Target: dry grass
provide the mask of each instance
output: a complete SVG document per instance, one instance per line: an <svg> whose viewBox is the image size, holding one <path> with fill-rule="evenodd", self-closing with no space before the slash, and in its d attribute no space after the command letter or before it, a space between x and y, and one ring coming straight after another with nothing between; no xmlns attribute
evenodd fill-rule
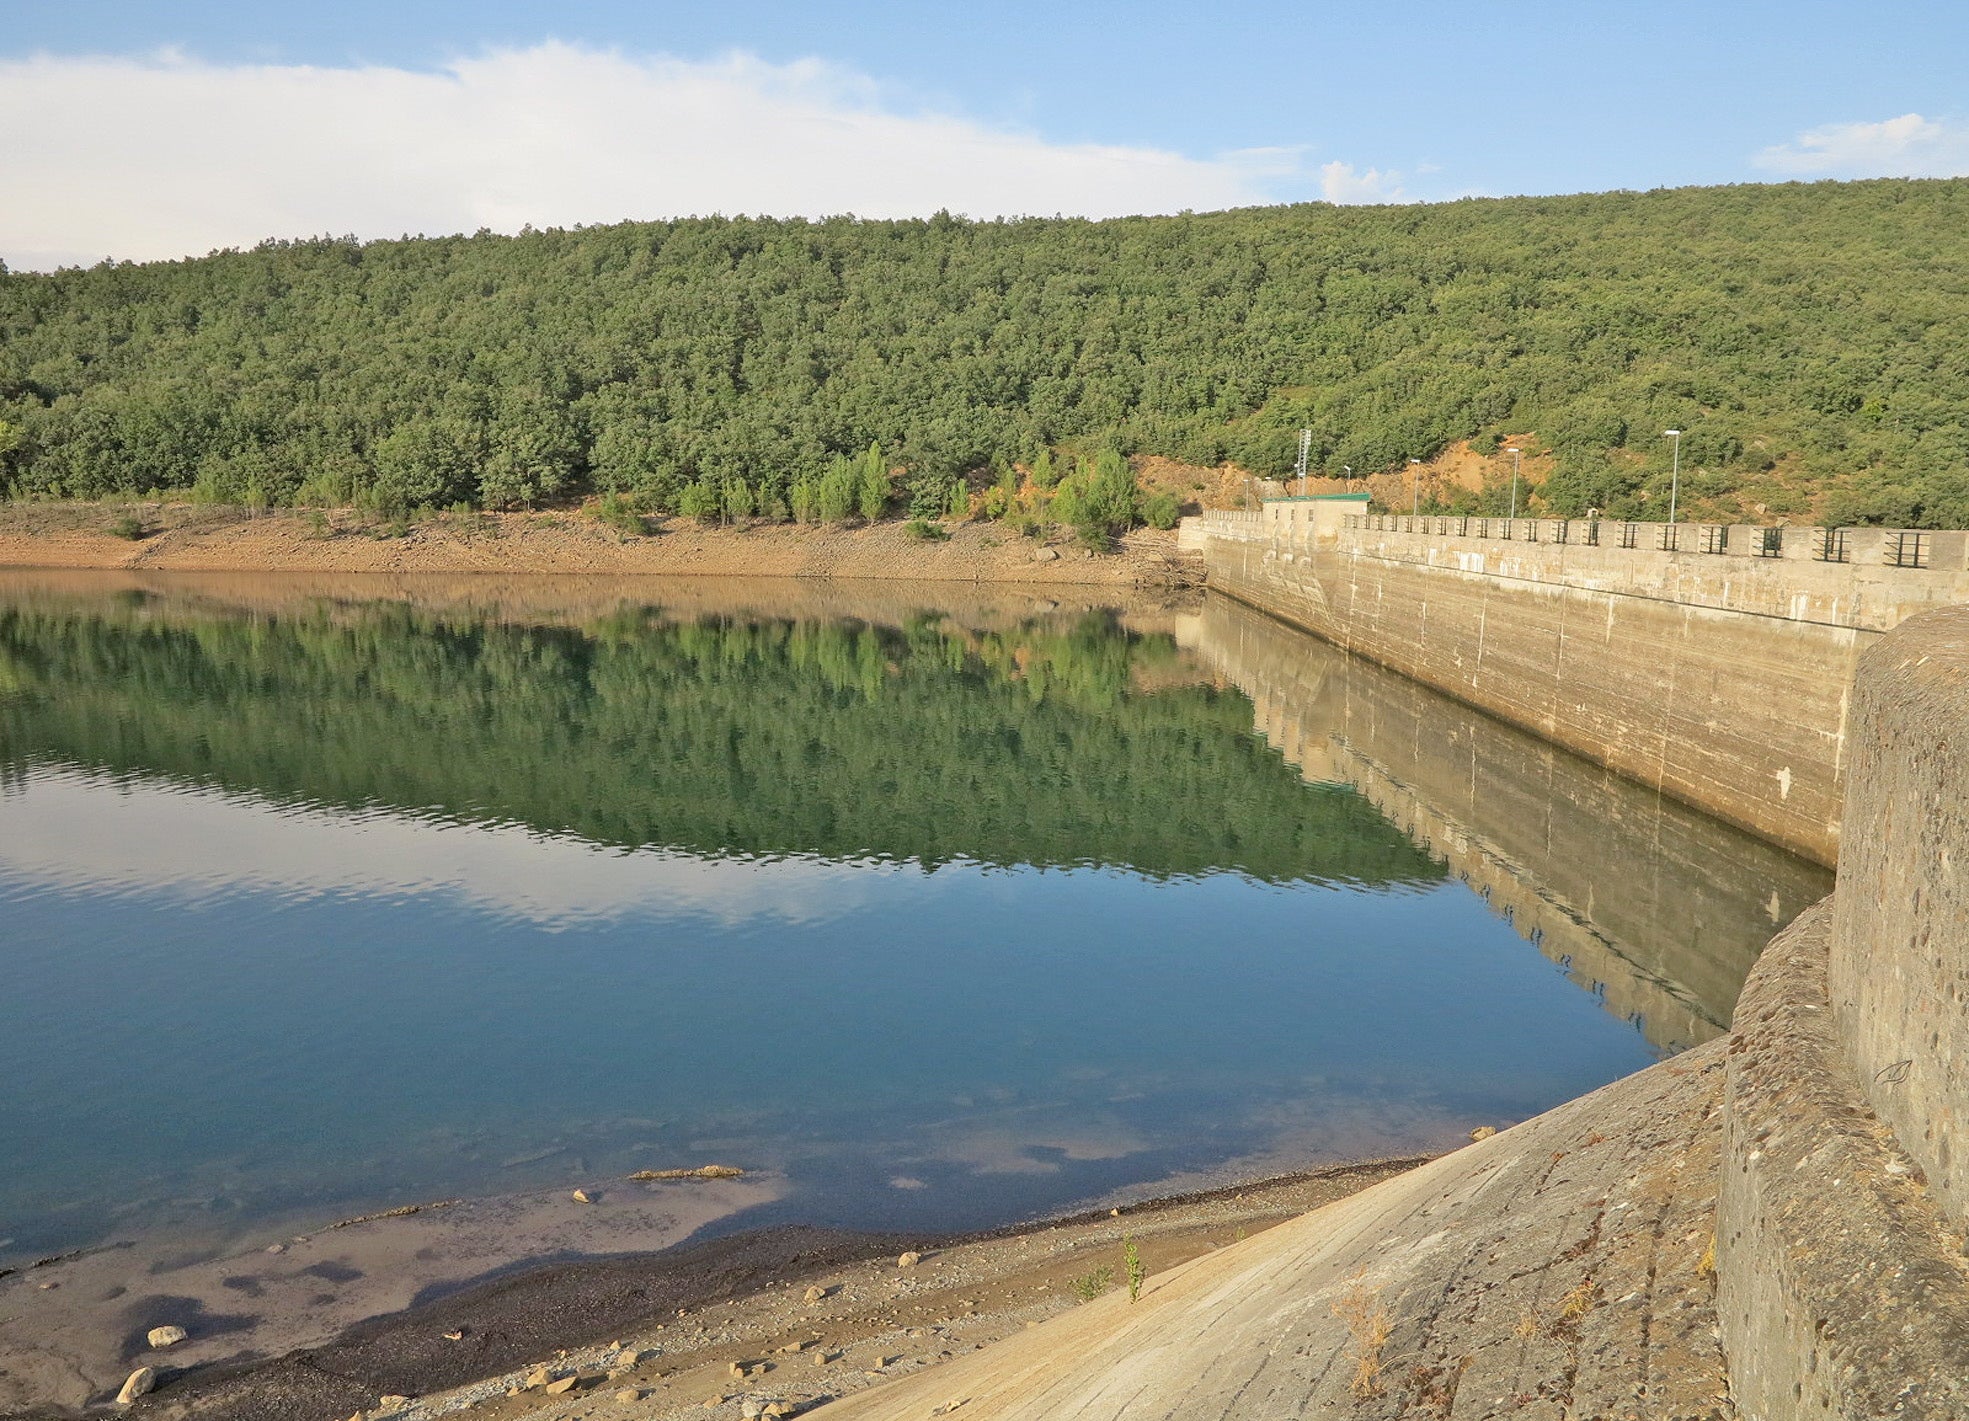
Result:
<svg viewBox="0 0 1969 1421"><path fill-rule="evenodd" d="M1566 1321L1576 1321L1592 1309L1597 1300L1598 1287L1590 1277L1584 1279L1560 1299L1559 1308L1561 1318Z"/></svg>
<svg viewBox="0 0 1969 1421"><path fill-rule="evenodd" d="M1382 1350L1392 1330L1392 1319L1379 1300L1380 1289L1368 1288L1360 1275L1356 1275L1347 1294L1333 1305L1333 1312L1346 1323L1357 1354L1352 1388L1355 1399L1366 1400L1381 1395Z"/></svg>

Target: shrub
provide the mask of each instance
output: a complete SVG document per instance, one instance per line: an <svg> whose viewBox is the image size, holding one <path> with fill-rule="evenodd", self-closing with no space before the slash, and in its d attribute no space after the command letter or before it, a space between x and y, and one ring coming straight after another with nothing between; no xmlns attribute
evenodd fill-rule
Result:
<svg viewBox="0 0 1969 1421"><path fill-rule="evenodd" d="M906 536L915 541L942 541L948 539L949 533L940 525L921 518L913 518L906 523L903 530Z"/></svg>
<svg viewBox="0 0 1969 1421"><path fill-rule="evenodd" d="M1083 1302L1092 1301L1108 1291L1113 1279L1113 1268L1109 1265L1103 1265L1072 1279L1072 1287L1077 1297Z"/></svg>
<svg viewBox="0 0 1969 1421"><path fill-rule="evenodd" d="M110 524L109 531L113 536L132 541L140 540L146 536L147 530L144 521L135 515L126 514L116 519Z"/></svg>
<svg viewBox="0 0 1969 1421"><path fill-rule="evenodd" d="M643 518L630 501L619 493L611 492L603 495L593 510L594 517L600 522L629 537L642 537L648 531Z"/></svg>
<svg viewBox="0 0 1969 1421"><path fill-rule="evenodd" d="M1148 496L1143 503L1143 518L1152 527L1163 530L1174 529L1180 518L1180 505L1175 495L1166 490Z"/></svg>
<svg viewBox="0 0 1969 1421"><path fill-rule="evenodd" d="M720 507L720 491L707 477L687 484L679 491L678 502L679 511L683 516L695 518L702 522L709 522L718 518Z"/></svg>
<svg viewBox="0 0 1969 1421"><path fill-rule="evenodd" d="M820 480L808 475L804 475L794 481L790 491L792 517L802 524L815 522L820 516Z"/></svg>
<svg viewBox="0 0 1969 1421"><path fill-rule="evenodd" d="M844 522L854 513L857 503L858 471L853 463L844 457L838 455L819 483L816 505L819 520L830 523Z"/></svg>

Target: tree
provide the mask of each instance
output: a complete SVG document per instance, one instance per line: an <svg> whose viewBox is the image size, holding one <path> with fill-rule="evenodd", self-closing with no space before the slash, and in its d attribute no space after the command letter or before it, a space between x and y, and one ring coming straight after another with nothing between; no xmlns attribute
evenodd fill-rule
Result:
<svg viewBox="0 0 1969 1421"><path fill-rule="evenodd" d="M376 450L376 475L371 490L373 500L382 511L400 514L418 507L445 507L472 494L484 455L484 439L477 427L456 420L418 419L400 427L387 436Z"/></svg>
<svg viewBox="0 0 1969 1421"><path fill-rule="evenodd" d="M878 444L871 444L861 462L855 493L857 511L865 521L872 523L880 519L886 510L891 491L890 474Z"/></svg>

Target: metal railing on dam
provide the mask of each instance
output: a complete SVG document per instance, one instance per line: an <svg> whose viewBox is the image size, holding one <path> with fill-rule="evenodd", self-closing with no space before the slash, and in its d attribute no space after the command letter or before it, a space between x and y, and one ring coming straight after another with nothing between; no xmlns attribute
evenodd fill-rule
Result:
<svg viewBox="0 0 1969 1421"><path fill-rule="evenodd" d="M1296 563L1321 548L1496 577L1548 583L1882 633L1920 611L1969 599L1969 531L1868 528L1780 527L1594 519L1543 519L1361 513L1295 500L1270 503L1260 510L1204 513L1187 532L1189 546L1207 550L1211 541L1265 543L1272 557Z"/></svg>
<svg viewBox="0 0 1969 1421"><path fill-rule="evenodd" d="M1969 550L1969 533L1955 531L1685 523L1654 523L1629 520L1514 518L1474 516L1369 514L1348 515L1343 526L1360 531L1414 533L1437 537L1653 551L1917 569L1963 570Z"/></svg>

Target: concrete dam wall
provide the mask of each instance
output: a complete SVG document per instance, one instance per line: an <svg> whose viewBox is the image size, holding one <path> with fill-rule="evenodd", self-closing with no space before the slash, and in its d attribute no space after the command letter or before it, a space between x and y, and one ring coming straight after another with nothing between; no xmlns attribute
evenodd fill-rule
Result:
<svg viewBox="0 0 1969 1421"><path fill-rule="evenodd" d="M1836 861L1846 772L1849 698L1860 653L1905 616L1969 597L1968 541L1962 533L1742 529L1578 521L1401 517L1363 514L1354 500L1269 502L1260 513L1210 513L1185 533L1190 546L1202 543L1212 587L1823 864Z"/></svg>

